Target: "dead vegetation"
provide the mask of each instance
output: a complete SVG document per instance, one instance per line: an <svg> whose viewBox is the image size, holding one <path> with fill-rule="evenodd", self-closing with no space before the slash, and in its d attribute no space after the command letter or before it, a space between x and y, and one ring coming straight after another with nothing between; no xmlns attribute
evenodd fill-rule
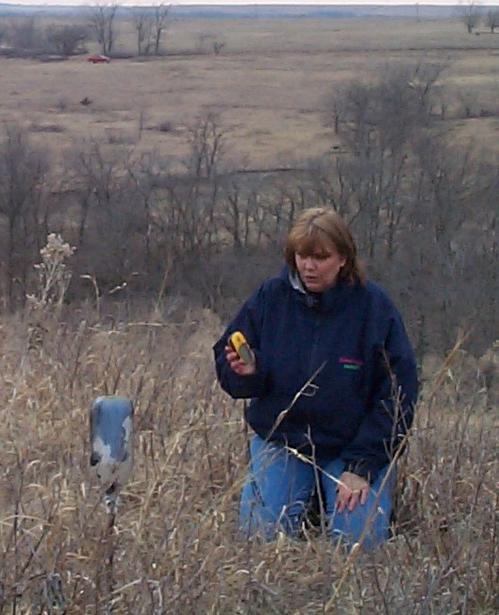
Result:
<svg viewBox="0 0 499 615"><path fill-rule="evenodd" d="M395 536L375 553L345 552L310 527L300 542L281 538L274 544L247 542L238 535L236 521L239 494L246 467L246 434L241 418L242 404L230 402L216 386L211 365L211 342L220 332L221 323L209 311L191 311L176 319L173 305L167 300L124 319L119 306L102 308L100 317L91 306L60 313L49 302L34 323L32 312L1 318L0 503L0 612L39 613L109 612L134 613L493 613L498 568L495 411L488 406L480 379L463 370L458 347L427 375L416 424L400 468ZM136 403L136 461L133 479L122 495L114 536L106 538L106 515L97 486L88 479L87 411L93 398L104 393L129 396ZM104 561L110 547L114 554L112 569Z"/></svg>

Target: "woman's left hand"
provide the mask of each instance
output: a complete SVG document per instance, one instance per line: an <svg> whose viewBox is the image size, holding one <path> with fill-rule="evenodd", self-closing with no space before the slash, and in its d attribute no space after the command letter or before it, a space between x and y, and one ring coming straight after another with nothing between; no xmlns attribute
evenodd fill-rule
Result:
<svg viewBox="0 0 499 615"><path fill-rule="evenodd" d="M338 512L343 512L346 508L351 512L355 509L358 504L364 505L366 503L368 496L370 487L367 480L351 472L346 471L340 476L337 491L336 504Z"/></svg>

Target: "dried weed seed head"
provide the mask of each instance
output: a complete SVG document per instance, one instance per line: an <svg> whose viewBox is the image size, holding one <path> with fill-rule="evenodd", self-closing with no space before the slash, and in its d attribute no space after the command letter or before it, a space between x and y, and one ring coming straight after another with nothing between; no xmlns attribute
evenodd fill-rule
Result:
<svg viewBox="0 0 499 615"><path fill-rule="evenodd" d="M38 285L37 292L31 295L27 295L28 304L31 308L40 309L48 305L61 305L63 301L71 279L72 274L64 262L74 254L75 248L66 243L59 234L52 233L47 236L47 245L39 251L43 261L33 266L38 271Z"/></svg>

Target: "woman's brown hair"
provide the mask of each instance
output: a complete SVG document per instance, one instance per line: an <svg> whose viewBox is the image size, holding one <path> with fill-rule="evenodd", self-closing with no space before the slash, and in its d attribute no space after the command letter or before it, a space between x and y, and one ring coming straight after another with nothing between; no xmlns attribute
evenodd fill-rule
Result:
<svg viewBox="0 0 499 615"><path fill-rule="evenodd" d="M303 212L293 226L287 238L285 249L285 259L292 271L296 271L295 254L298 253L303 256L308 256L319 253L325 254L330 253L332 248L336 249L341 257L345 258L345 263L338 275L338 280L351 284L360 283L365 283L366 277L364 270L358 258L356 245L348 226L341 216L331 209L317 207L308 209Z"/></svg>

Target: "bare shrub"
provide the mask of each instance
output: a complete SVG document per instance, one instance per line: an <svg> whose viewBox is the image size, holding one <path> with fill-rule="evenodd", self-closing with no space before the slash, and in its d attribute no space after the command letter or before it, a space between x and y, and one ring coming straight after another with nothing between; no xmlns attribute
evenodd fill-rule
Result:
<svg viewBox="0 0 499 615"><path fill-rule="evenodd" d="M219 55L222 51L226 45L226 42L217 40L213 42L213 52L215 55Z"/></svg>
<svg viewBox="0 0 499 615"><path fill-rule="evenodd" d="M45 123L43 124L31 124L29 128L30 132L38 132L57 133L61 133L65 131L65 129L62 125L56 124Z"/></svg>
<svg viewBox="0 0 499 615"><path fill-rule="evenodd" d="M203 117L201 117L195 125L190 129L190 134L189 139L191 147L190 156L186 163L189 172L196 178L207 178L211 177L217 173L225 151L226 143L225 132L217 115L213 113L208 113Z"/></svg>
<svg viewBox="0 0 499 615"><path fill-rule="evenodd" d="M151 156L134 159L131 150L122 148L112 151L92 140L82 144L68 155L66 162L65 183L72 187L72 202L79 214L73 225L74 239L71 239L78 249L74 260L76 274L93 276L106 292L119 287L128 290L128 285L135 279L141 279L144 286L149 282L142 278L145 270L149 270L151 224L151 199L148 174L144 160L151 160ZM71 291L77 293L78 289L73 285ZM135 141L135 134L129 137Z"/></svg>
<svg viewBox="0 0 499 615"><path fill-rule="evenodd" d="M61 113L65 112L68 108L68 103L69 105L67 98L63 97L59 97L55 105L56 109Z"/></svg>
<svg viewBox="0 0 499 615"><path fill-rule="evenodd" d="M55 25L47 26L46 35L48 41L53 47L56 52L68 56L73 55L79 52L83 51L82 46L89 38L89 32L86 27L78 25L65 25L61 26Z"/></svg>
<svg viewBox="0 0 499 615"><path fill-rule="evenodd" d="M130 133L120 129L112 128L106 128L105 131L107 142L112 145L132 145L136 142L137 138L135 134Z"/></svg>
<svg viewBox="0 0 499 615"><path fill-rule="evenodd" d="M158 126L158 130L161 132L171 132L174 128L174 124L170 121L166 120L161 122Z"/></svg>
<svg viewBox="0 0 499 615"><path fill-rule="evenodd" d="M219 39L217 34L210 32L201 32L197 38L197 52L199 53L208 54L212 53L217 55L221 52L225 45L224 41Z"/></svg>

